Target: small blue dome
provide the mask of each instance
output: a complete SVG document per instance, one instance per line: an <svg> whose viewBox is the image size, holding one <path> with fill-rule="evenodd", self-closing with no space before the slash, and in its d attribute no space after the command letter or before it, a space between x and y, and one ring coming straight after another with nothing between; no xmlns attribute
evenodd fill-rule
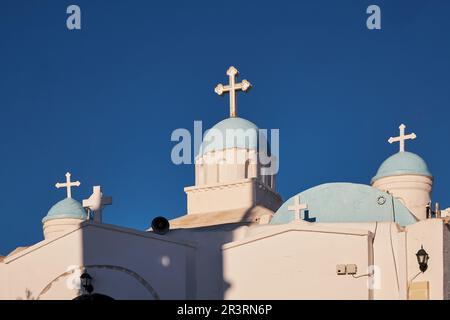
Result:
<svg viewBox="0 0 450 320"><path fill-rule="evenodd" d="M409 210L398 200L394 198L389 194L371 186L361 184L345 183L327 183L306 190L287 200L277 211L271 220L270 224L281 224L288 223L294 220L294 211L288 209L294 205L300 196L300 204L307 204L307 209L301 212L302 220L310 222L334 223L339 222L373 222L394 221L403 226L415 223L417 220Z"/></svg>
<svg viewBox="0 0 450 320"><path fill-rule="evenodd" d="M236 117L234 118L228 118L219 122L206 132L203 142L200 147L199 154L200 155L213 151L222 150L230 148L242 148L264 151L270 150L266 137L262 137L261 141L259 141L259 134L258 127L253 123L247 120Z"/></svg>
<svg viewBox="0 0 450 320"><path fill-rule="evenodd" d="M71 198L65 198L57 203L49 210L47 215L42 220L43 223L49 220L67 218L80 219L85 220L87 217L85 210L79 202Z"/></svg>
<svg viewBox="0 0 450 320"><path fill-rule="evenodd" d="M431 177L432 175L429 171L426 163L421 157L416 154L409 152L399 152L391 156L384 161L379 168L376 175L372 179L372 183L376 180L384 177L410 174L427 176Z"/></svg>

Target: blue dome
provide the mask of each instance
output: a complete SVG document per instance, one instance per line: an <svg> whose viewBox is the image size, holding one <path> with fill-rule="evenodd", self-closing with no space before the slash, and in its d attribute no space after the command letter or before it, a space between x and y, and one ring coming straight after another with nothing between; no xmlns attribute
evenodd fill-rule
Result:
<svg viewBox="0 0 450 320"><path fill-rule="evenodd" d="M270 150L265 136L259 141L258 127L253 123L247 120L236 117L234 118L228 118L219 122L206 132L202 143L200 147L199 156L208 152L222 150L235 147L237 148L250 149L264 151Z"/></svg>
<svg viewBox="0 0 450 320"><path fill-rule="evenodd" d="M387 193L367 185L348 183L329 183L314 187L300 193L286 201L277 211L274 215L270 223L273 224L281 224L288 223L294 220L294 211L288 210L288 207L294 205L294 201L300 197L300 204L307 204L307 209L301 212L302 220L310 222L371 222L394 221L403 226L415 223L416 219L408 209L399 201Z"/></svg>
<svg viewBox="0 0 450 320"><path fill-rule="evenodd" d="M415 175L432 176L428 169L427 165L421 157L416 154L409 152L399 152L391 156L384 161L379 168L376 175L372 178L372 182L381 178L391 176L411 174Z"/></svg>
<svg viewBox="0 0 450 320"><path fill-rule="evenodd" d="M71 198L65 198L57 203L49 210L47 215L42 220L43 223L49 220L57 219L68 218L80 219L85 220L87 217L85 210L79 202Z"/></svg>

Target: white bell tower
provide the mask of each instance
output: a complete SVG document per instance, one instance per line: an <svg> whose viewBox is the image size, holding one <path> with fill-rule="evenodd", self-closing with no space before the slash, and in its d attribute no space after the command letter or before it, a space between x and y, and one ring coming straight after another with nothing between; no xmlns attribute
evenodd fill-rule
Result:
<svg viewBox="0 0 450 320"><path fill-rule="evenodd" d="M268 169L275 167L276 158L268 154L270 149L266 138L253 123L244 119L237 117L236 94L239 90L245 92L252 86L246 79L237 84L236 79L238 72L236 68L230 67L227 72L229 79L229 85L219 84L214 91L220 95L224 93L230 93L230 117L218 123L206 133L198 156L195 161L195 186L184 188L187 195L187 211L188 215L222 211L239 210L247 210L256 206L261 206L272 211L277 210L281 204L281 196L275 191L276 173ZM262 158L270 160L267 166L263 164Z"/></svg>
<svg viewBox="0 0 450 320"><path fill-rule="evenodd" d="M397 137L392 137L387 141L390 143L399 142L399 152L386 159L380 167L376 175L371 182L372 186L381 190L387 191L404 204L419 221L427 218L427 207L431 200L431 195L433 182L433 178L424 160L416 154L405 151L405 141L416 139L417 135L413 133L405 135L405 125L401 124L399 128L401 134Z"/></svg>

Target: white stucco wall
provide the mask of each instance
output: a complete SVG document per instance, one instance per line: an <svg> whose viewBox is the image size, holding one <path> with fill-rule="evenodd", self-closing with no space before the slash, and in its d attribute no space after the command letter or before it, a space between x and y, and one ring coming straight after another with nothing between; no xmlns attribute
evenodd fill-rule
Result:
<svg viewBox="0 0 450 320"><path fill-rule="evenodd" d="M443 229L444 235L443 233L444 249L444 299L449 300L450 300L450 227L448 224L444 224Z"/></svg>
<svg viewBox="0 0 450 320"><path fill-rule="evenodd" d="M196 261L195 264L195 277L196 281L195 286L195 299L223 299L222 285L223 279L223 260L221 248L224 244L245 238L248 231L251 227L245 226L223 226L219 227L192 229L178 229L167 233L170 238L182 240L187 239L195 243L197 248L195 256Z"/></svg>
<svg viewBox="0 0 450 320"><path fill-rule="evenodd" d="M436 225L443 225L441 220L432 219L416 226L408 233L406 228L401 228L395 222L351 223L310 223L300 222L300 228L311 228L321 231L316 233L314 239L298 240L291 239L291 235L278 235L293 229L294 223L282 225L258 225L235 227L229 226L201 229L188 229L171 231L168 236L180 239L190 239L198 244L196 268L196 297L203 299L221 299L246 298L250 299L278 297L278 293L274 294L278 285L282 293L281 297L291 299L295 297L308 298L315 297L309 289L302 293L285 291L284 285L276 281L269 286L266 276L275 270L285 270L286 278L296 270L289 270L296 261L291 259L284 260L284 256L292 256L296 254L307 254L311 265L323 266L323 257L328 256L332 257L336 254L326 243L331 241L335 247L341 241L337 235L335 241L328 240L332 233L369 233L373 235L367 249L373 253L373 269L364 272L373 271L377 272L370 279L372 286L372 298L377 300L394 299L407 299L408 285L412 273L418 270L414 248L408 250L408 236L420 241L425 237L429 243L441 242L442 233ZM341 291L331 282L321 283L322 279L315 284L321 292L329 291L336 292ZM276 246L285 250L295 250L294 254L288 251L283 257L272 257L280 253ZM216 282L221 280L225 283L221 293ZM439 267L427 270L428 276L435 272L439 272ZM264 279L265 288L258 288L259 279ZM359 273L368 266L366 262L363 268L358 264ZM435 262L439 266L439 256L434 256ZM271 285L275 291L267 293ZM364 277L364 283L368 282L368 277ZM223 252L217 251L223 245ZM438 276L435 281L442 281ZM364 295L363 299L369 298Z"/></svg>
<svg viewBox="0 0 450 320"><path fill-rule="evenodd" d="M394 222L371 222L369 223L327 223L319 224L328 227L354 229L361 229L370 231L373 235L373 270L375 273L373 277L373 299L378 300L389 300L406 299L407 295L406 249L406 232Z"/></svg>
<svg viewBox="0 0 450 320"><path fill-rule="evenodd" d="M6 290L7 281L5 265L3 262L0 262L0 285L1 283L0 290L0 300L4 300L8 298Z"/></svg>
<svg viewBox="0 0 450 320"><path fill-rule="evenodd" d="M433 300L439 300L444 298L444 224L443 220L439 219L427 219L407 227L407 260L408 282L414 279L414 281L429 281L429 297ZM420 272L416 256L417 251L422 247L426 250L430 257L428 264L428 269L423 273Z"/></svg>
<svg viewBox="0 0 450 320"><path fill-rule="evenodd" d="M369 299L371 295L368 285L366 276L355 278L350 275L336 275L336 266L340 264L355 264L359 267L357 276L366 273L372 258L371 233L363 230L339 230L323 227L297 225L291 224L280 229L228 244L223 247L224 281L223 287L225 299Z"/></svg>
<svg viewBox="0 0 450 320"><path fill-rule="evenodd" d="M93 277L95 292L105 294L117 299L360 299L407 299L408 282L414 277L414 281L430 281L430 299L449 298L450 231L441 219L428 219L402 229L393 222L373 223L308 223L303 221L280 225L224 225L215 227L173 230L164 236L87 221L82 227L58 238L43 241L8 257L0 265L0 299L35 299L48 284L53 283L39 299L72 299L80 294L79 290L66 287L71 274L51 282L73 266L88 266L88 271ZM423 246L430 256L429 269L420 275L415 254ZM336 264L356 264L358 268L356 277L336 274ZM367 275L372 265L376 266L378 271L376 279ZM146 288L140 279L144 279L151 289ZM368 283L376 285L369 288Z"/></svg>
<svg viewBox="0 0 450 320"><path fill-rule="evenodd" d="M172 240L166 237L138 231L90 222L86 222L79 228L58 238L43 241L5 259L5 263L0 270L0 279L7 279L2 284L1 290L4 299L72 299L82 293L76 287L71 289L67 282L79 280L79 273L76 277L71 274L63 275L69 269L82 270L79 268L87 266L87 271L93 278L94 292L108 295L116 299L183 299L192 298L195 280L188 276L194 274L194 257L195 247L189 243ZM42 291L50 284L46 291Z"/></svg>
<svg viewBox="0 0 450 320"><path fill-rule="evenodd" d="M194 298L195 292L195 246L185 241L176 241L165 236L159 236L152 233L138 232L115 227L98 224L94 225L90 224L84 230L83 240L88 244L84 249L83 258L84 265L109 265L118 266L132 270L148 281L151 286L156 292L160 299L185 299ZM94 272L101 273L95 286L97 291L109 294L118 299L152 299L152 295L142 290L143 286L139 284L137 280L121 272L110 272L106 273L101 269L96 268ZM126 277L122 280L116 278L119 274Z"/></svg>
<svg viewBox="0 0 450 320"><path fill-rule="evenodd" d="M36 299L44 288L53 280L63 273L67 271L69 266L82 264L82 238L80 232L73 231L60 238L51 240L45 240L5 259L2 271L5 282L2 282L2 291L7 299ZM52 289L64 287L64 290L50 290L45 298L54 299L71 299L78 295L78 290L73 290L66 288L64 280L55 284Z"/></svg>

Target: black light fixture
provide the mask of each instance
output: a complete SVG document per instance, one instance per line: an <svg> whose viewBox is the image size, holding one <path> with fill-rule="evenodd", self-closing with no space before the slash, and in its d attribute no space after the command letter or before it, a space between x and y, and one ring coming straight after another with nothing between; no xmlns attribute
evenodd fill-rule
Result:
<svg viewBox="0 0 450 320"><path fill-rule="evenodd" d="M428 266L429 255L428 254L423 248L423 246L421 246L421 248L416 254L417 259L419 266L419 268L421 272L425 272L427 270Z"/></svg>
<svg viewBox="0 0 450 320"><path fill-rule="evenodd" d="M87 293L90 294L93 292L92 278L86 271L80 276L81 284L82 286Z"/></svg>

